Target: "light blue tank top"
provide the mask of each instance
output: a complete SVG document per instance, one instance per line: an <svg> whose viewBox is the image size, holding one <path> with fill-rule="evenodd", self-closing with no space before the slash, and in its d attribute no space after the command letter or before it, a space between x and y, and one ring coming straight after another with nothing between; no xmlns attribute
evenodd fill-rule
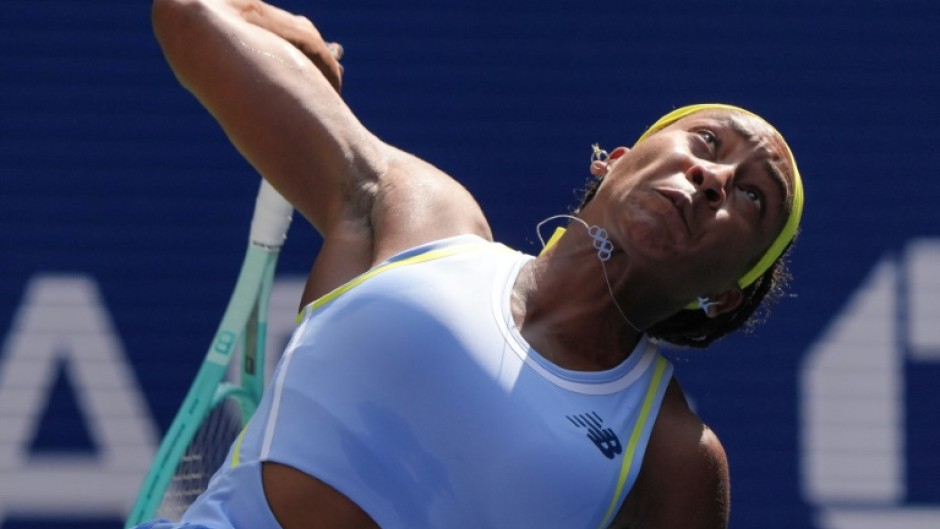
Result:
<svg viewBox="0 0 940 529"><path fill-rule="evenodd" d="M307 307L256 413L203 496L188 511L183 521L215 528L278 527L264 500L260 482L260 461L274 461L295 467L329 484L355 502L384 529L599 528L608 526L636 479L645 448L673 368L644 337L623 364L603 372L570 371L552 364L530 348L514 326L509 308L511 289L521 266L531 257L472 236L461 236L418 247L392 259Z"/></svg>

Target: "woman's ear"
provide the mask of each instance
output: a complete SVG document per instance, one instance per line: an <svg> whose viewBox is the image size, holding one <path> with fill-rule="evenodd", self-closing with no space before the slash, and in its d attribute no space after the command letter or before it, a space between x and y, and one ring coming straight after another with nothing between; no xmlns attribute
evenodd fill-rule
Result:
<svg viewBox="0 0 940 529"><path fill-rule="evenodd" d="M735 286L716 295L711 295L700 299L700 303L706 315L710 318L714 318L722 314L730 312L738 308L743 300L743 293L741 289Z"/></svg>
<svg viewBox="0 0 940 529"><path fill-rule="evenodd" d="M607 155L606 159L593 159L590 168L590 173L596 177L602 178L605 177L609 169L609 164L629 152L629 148L625 147L618 147Z"/></svg>
<svg viewBox="0 0 940 529"><path fill-rule="evenodd" d="M630 151L630 149L626 147L621 146L613 150L609 155L609 160L613 161Z"/></svg>

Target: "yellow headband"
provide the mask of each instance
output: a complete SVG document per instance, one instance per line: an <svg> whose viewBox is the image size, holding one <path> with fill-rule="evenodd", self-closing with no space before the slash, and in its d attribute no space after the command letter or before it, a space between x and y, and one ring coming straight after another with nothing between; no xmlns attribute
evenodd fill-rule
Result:
<svg viewBox="0 0 940 529"><path fill-rule="evenodd" d="M729 110L739 112L759 119L772 128L780 137L786 149L793 172L793 197L791 210L784 227L759 261L737 281L740 288L745 288L751 285L769 269L781 256L787 247L794 238L798 229L803 210L804 195L802 181L792 151L781 134L762 118L751 112L739 107L723 104L697 104L679 108L667 114L654 123L647 131L640 136L636 143L640 142L657 132L683 118L698 112L710 110Z"/></svg>

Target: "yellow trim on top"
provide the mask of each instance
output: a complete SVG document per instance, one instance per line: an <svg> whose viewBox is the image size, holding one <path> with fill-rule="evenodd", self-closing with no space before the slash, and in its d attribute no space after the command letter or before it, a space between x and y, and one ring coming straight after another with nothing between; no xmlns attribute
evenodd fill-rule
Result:
<svg viewBox="0 0 940 529"><path fill-rule="evenodd" d="M655 366L655 370L645 396L639 417L634 427L628 442L617 483L610 504L598 529L602 529L608 527L615 514L615 510L631 469L638 443L644 427L649 419L650 412L656 395L661 387L663 375L668 362L660 355Z"/></svg>
<svg viewBox="0 0 940 529"><path fill-rule="evenodd" d="M234 468L238 466L240 462L240 449L245 436L247 431L247 424L241 431L234 444L232 450L233 453L232 457L231 468Z"/></svg>
<svg viewBox="0 0 940 529"><path fill-rule="evenodd" d="M405 266L429 261L453 255L464 251L474 246L479 246L480 243L468 243L432 250L424 253L400 260L387 263L374 268L356 277L307 305L298 315L295 323L299 323L308 314L320 308L369 279L383 272Z"/></svg>
<svg viewBox="0 0 940 529"><path fill-rule="evenodd" d="M565 233L566 229L563 227L557 227L549 239L545 244L540 254L541 255L545 253L549 249L555 245Z"/></svg>

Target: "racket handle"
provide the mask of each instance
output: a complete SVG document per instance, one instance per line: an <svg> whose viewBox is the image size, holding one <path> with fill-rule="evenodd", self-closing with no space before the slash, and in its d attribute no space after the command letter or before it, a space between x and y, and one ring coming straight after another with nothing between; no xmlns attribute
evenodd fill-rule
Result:
<svg viewBox="0 0 940 529"><path fill-rule="evenodd" d="M255 208L251 223L250 234L250 240L251 244L269 249L279 249L283 244L286 238L286 232L290 225L293 208L266 180L262 179L260 188L257 196Z"/></svg>

